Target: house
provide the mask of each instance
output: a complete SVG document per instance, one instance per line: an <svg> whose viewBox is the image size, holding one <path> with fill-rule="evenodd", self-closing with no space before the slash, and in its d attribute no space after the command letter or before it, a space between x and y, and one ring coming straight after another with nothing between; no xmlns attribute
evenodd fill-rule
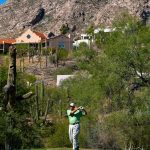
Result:
<svg viewBox="0 0 150 150"><path fill-rule="evenodd" d="M116 28L113 28L108 27L104 28L98 28L94 30L94 34L98 34L99 32L110 33L116 31Z"/></svg>
<svg viewBox="0 0 150 150"><path fill-rule="evenodd" d="M3 52L4 53L8 51L10 46L14 44L15 44L16 40L14 39L7 38L9 39L4 38L6 39L0 39L0 52Z"/></svg>
<svg viewBox="0 0 150 150"><path fill-rule="evenodd" d="M16 39L16 44L24 43L32 45L34 44L36 46L39 44L37 43L42 43L43 47L45 47L47 43L47 38L43 33L35 31L33 31L30 29L29 29L23 33L17 38Z"/></svg>
<svg viewBox="0 0 150 150"><path fill-rule="evenodd" d="M93 40L91 36L87 34L81 34L80 39L79 40L75 40L73 43L74 48L75 47L80 47L78 46L82 43L85 43L90 47L91 42L93 42Z"/></svg>
<svg viewBox="0 0 150 150"><path fill-rule="evenodd" d="M56 35L52 32L48 33L48 38L54 37Z"/></svg>
<svg viewBox="0 0 150 150"><path fill-rule="evenodd" d="M30 29L29 29L23 33L17 38L16 39L16 43L36 43L45 42L43 41L47 40L47 38L43 33L35 31L33 31Z"/></svg>
<svg viewBox="0 0 150 150"><path fill-rule="evenodd" d="M62 35L54 36L50 37L48 40L48 47L53 48L63 48L67 50L72 50L73 48L73 41L71 37L67 37L66 35L60 34Z"/></svg>

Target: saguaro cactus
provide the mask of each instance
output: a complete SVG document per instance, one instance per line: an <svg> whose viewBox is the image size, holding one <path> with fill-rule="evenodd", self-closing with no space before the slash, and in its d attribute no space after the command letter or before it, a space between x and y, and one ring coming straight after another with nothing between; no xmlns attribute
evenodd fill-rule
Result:
<svg viewBox="0 0 150 150"><path fill-rule="evenodd" d="M9 63L8 76L7 83L4 88L4 102L3 100L4 108L6 109L8 105L10 108L15 104L16 94L16 87L15 89L16 85L16 48L12 46L11 46L9 50L10 60L9 58Z"/></svg>
<svg viewBox="0 0 150 150"><path fill-rule="evenodd" d="M7 83L4 87L4 96L3 103L4 107L3 105L5 111L7 112L11 110L15 104L16 98L16 48L12 46L9 49L9 56L10 54L9 63L8 76ZM6 120L7 132L10 133L6 135L5 148L5 150L11 150L13 146L11 133L12 127L13 129L12 123L11 114L8 114L6 118Z"/></svg>
<svg viewBox="0 0 150 150"><path fill-rule="evenodd" d="M12 135L13 123L12 116L15 104L16 101L19 100L26 99L32 96L33 94L34 93L30 92L22 96L16 96L16 48L13 46L12 45L9 49L9 63L8 76L7 83L4 87L4 95L3 104L3 108L6 112L6 123L7 131L5 143L5 150L10 150L14 149L13 146L13 139Z"/></svg>

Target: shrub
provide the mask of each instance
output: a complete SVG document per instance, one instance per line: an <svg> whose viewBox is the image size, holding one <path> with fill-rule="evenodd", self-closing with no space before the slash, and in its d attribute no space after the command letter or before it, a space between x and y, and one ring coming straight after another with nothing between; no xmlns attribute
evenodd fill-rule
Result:
<svg viewBox="0 0 150 150"><path fill-rule="evenodd" d="M55 148L56 147L71 147L71 146L68 135L68 124L66 120L60 119L59 120L59 121L55 123L54 132L55 130L54 134L50 135L50 137L48 139L47 147Z"/></svg>

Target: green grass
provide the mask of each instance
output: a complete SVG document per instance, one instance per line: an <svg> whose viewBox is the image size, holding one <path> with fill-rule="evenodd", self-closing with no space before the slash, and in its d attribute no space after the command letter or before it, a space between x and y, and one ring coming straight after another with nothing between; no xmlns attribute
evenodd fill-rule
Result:
<svg viewBox="0 0 150 150"><path fill-rule="evenodd" d="M53 149L55 148L51 149L47 149L50 150L73 150L70 148L59 148ZM82 149L82 148L79 150L95 150L93 149Z"/></svg>
<svg viewBox="0 0 150 150"><path fill-rule="evenodd" d="M73 150L70 148L50 148L48 149L31 149L34 150ZM95 149L88 149L80 148L80 150L97 150Z"/></svg>

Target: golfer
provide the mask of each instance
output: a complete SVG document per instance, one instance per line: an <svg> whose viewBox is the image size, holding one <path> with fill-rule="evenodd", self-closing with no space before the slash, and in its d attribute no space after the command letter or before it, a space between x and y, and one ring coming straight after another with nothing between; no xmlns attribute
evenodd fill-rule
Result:
<svg viewBox="0 0 150 150"><path fill-rule="evenodd" d="M79 150L78 137L80 130L80 118L85 115L87 115L87 113L85 109L81 106L77 108L78 107L74 104L76 103L70 103L70 108L71 109L67 110L67 114L69 121L69 138L73 146L73 150Z"/></svg>

